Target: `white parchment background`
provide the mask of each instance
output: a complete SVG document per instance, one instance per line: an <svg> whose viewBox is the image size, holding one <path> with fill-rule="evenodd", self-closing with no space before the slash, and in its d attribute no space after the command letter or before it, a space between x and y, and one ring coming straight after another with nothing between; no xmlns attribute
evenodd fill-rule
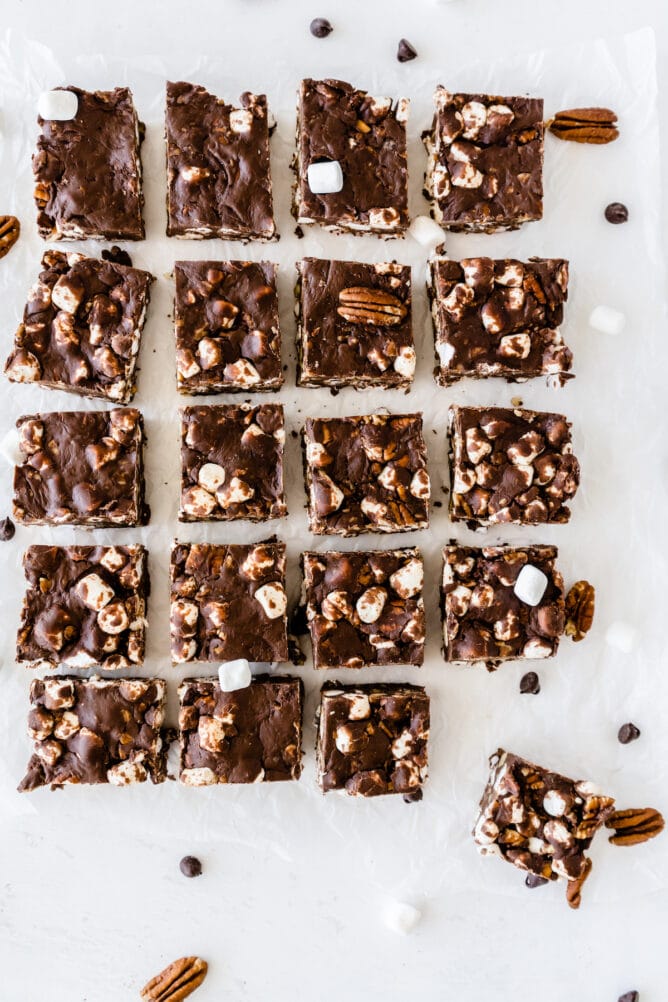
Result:
<svg viewBox="0 0 668 1002"><path fill-rule="evenodd" d="M14 637L23 585L20 557L29 542L86 542L92 535L69 529L22 529L0 551L4 584L0 608L0 837L2 1002L115 1002L135 998L143 981L174 957L193 951L209 959L212 970L197 1000L404 999L511 1000L520 991L550 1002L567 998L604 1002L635 986L651 1002L666 998L656 934L665 920L668 861L662 840L635 850L613 849L602 836L593 849L595 864L579 914L567 909L561 884L529 892L515 869L477 857L468 831L486 775L486 758L499 744L568 774L594 779L623 806L666 806L665 660L666 496L664 294L658 204L660 186L654 42L651 30L513 56L509 49L481 61L447 34L449 10L415 2L395 30L429 49L427 16L437 19L448 58L435 47L404 67L394 61L394 35L383 30L384 47L364 28L354 32L354 5L335 10L251 0L226 4L232 21L216 20L220 54L207 27L205 55L179 56L175 40L161 47L145 20L142 49L121 59L115 42L106 49L103 25L89 56L79 46L48 48L13 30L5 33L0 51L0 212L15 212L23 223L23 238L0 266L2 357L6 355L43 247L34 230L29 163L38 93L61 82L101 88L128 83L148 129L143 151L148 239L129 249L135 263L158 276L142 349L137 404L147 417L147 472L152 521L147 530L95 532L98 542L144 540L150 549L152 585L147 671L174 681L194 671L172 669L168 657L167 559L170 539L255 540L274 530L289 543L289 589L297 595L299 549L339 544L308 537L297 441L287 435L290 519L264 526L178 526L178 398L174 389L170 270L176 258L268 258L278 262L287 381L277 399L285 404L289 429L297 430L306 414L362 413L384 405L395 411L423 409L436 507L430 531L398 539L422 546L427 564L428 651L425 667L364 674L425 683L432 698L431 776L422 804L409 806L392 797L368 803L319 794L314 778L312 717L324 676L306 666L305 771L300 783L235 789L181 790L174 784L125 790L83 788L21 797L13 792L30 750L24 732L29 676L13 664ZM299 242L288 210L295 90L301 75L338 75L378 93L410 96L411 212L425 211L420 192L424 158L418 133L429 124L432 86L544 96L547 114L572 105L605 104L620 114L622 139L606 149L579 147L547 139L545 219L514 234L448 238L451 256L563 256L570 259L572 282L564 333L575 354L576 379L557 392L536 381L518 388L494 381L437 390L432 381L432 337L424 288L424 251L410 240L391 242L310 233ZM556 660L538 667L543 691L536 697L518 695L522 665L508 665L495 674L449 667L441 661L437 596L440 546L450 537L479 543L481 538L447 522L445 416L450 402L507 404L518 393L530 407L561 409L571 417L584 480L568 527L488 533L489 541L555 542L567 584L585 576L598 586L598 614L592 635L577 647L566 640ZM165 76L198 81L230 100L246 89L265 90L278 123L272 153L280 243L271 247L171 241L164 237L163 88ZM412 393L295 390L292 302L295 260L306 253L380 261L392 256L413 266L418 376ZM23 412L102 405L4 382L0 410L3 431ZM424 921L411 940L396 940L379 922L383 903L394 896L424 908ZM626 311L627 331L615 340L587 329L588 312L601 302ZM629 657L605 647L605 628L620 617L639 628L643 640ZM299 11L297 57L282 43L277 62L268 56L280 30L281 10ZM338 32L324 43L309 38L305 26L314 14L329 14ZM628 203L632 221L616 228L603 221L602 209L612 199ZM178 873L178 859L188 851L204 859L205 876L188 882ZM617 743L616 729L628 719L640 725L643 738L626 748ZM253 26L261 41L242 58L234 25ZM0 515L9 510L11 470L0 472ZM393 541L365 537L359 543L381 547Z"/></svg>

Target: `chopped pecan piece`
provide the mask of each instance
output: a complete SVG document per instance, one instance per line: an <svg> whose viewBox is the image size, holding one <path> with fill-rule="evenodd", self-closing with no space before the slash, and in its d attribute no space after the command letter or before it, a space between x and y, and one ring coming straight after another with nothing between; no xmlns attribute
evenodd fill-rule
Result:
<svg viewBox="0 0 668 1002"><path fill-rule="evenodd" d="M180 1002L192 994L202 983L207 973L208 967L207 962L197 957L192 956L180 958L173 962L144 986L140 996L143 1002Z"/></svg>
<svg viewBox="0 0 668 1002"><path fill-rule="evenodd" d="M606 144L618 139L619 131L616 125L618 116L612 111L604 108L578 108L559 112L547 125L550 132L559 139L590 144Z"/></svg>
<svg viewBox="0 0 668 1002"><path fill-rule="evenodd" d="M595 610L595 590L593 585L583 580L575 583L568 592L566 598L566 622L564 632L576 642L581 641L591 628Z"/></svg>
<svg viewBox="0 0 668 1002"><path fill-rule="evenodd" d="M0 258L4 257L11 249L18 239L20 234L20 224L18 219L13 216L0 215Z"/></svg>
<svg viewBox="0 0 668 1002"><path fill-rule="evenodd" d="M353 323L365 323L380 326L393 326L399 324L407 316L407 308L397 297L382 289L361 287L352 287L341 290L339 294L339 305L337 309L337 314L347 321Z"/></svg>
<svg viewBox="0 0 668 1002"><path fill-rule="evenodd" d="M657 836L663 831L665 824L664 819L660 812L652 808L618 810L610 816L606 822L606 827L615 833L608 837L611 844L624 846L638 844L648 841Z"/></svg>

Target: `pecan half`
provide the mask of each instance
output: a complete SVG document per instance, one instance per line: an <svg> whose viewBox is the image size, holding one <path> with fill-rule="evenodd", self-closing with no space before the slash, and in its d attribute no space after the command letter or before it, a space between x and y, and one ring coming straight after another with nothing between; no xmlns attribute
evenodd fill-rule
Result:
<svg viewBox="0 0 668 1002"><path fill-rule="evenodd" d="M342 290L339 294L339 305L337 309L337 314L350 323L364 323L379 326L393 326L399 324L406 316L408 311L404 303L392 294L384 290L364 287L350 287Z"/></svg>
<svg viewBox="0 0 668 1002"><path fill-rule="evenodd" d="M140 997L145 1002L179 1002L186 998L200 986L204 980L208 969L206 961L194 956L180 958L172 963L143 987Z"/></svg>
<svg viewBox="0 0 668 1002"><path fill-rule="evenodd" d="M617 139L620 133L616 126L617 116L613 111L603 108L579 108L558 112L554 118L547 123L548 130L559 139L582 143L597 144L607 144Z"/></svg>
<svg viewBox="0 0 668 1002"><path fill-rule="evenodd" d="M566 892L566 898L570 907L574 909L579 909L581 902L581 894L583 885L590 873L592 868L592 859L586 858L582 874L577 878L568 881Z"/></svg>
<svg viewBox="0 0 668 1002"><path fill-rule="evenodd" d="M18 219L13 216L4 216L0 215L0 258L4 257L11 249L18 240L20 233L20 224Z"/></svg>
<svg viewBox="0 0 668 1002"><path fill-rule="evenodd" d="M648 841L661 833L665 825L664 819L660 812L651 808L643 808L641 809L629 809L618 811L612 814L606 822L606 827L615 833L608 837L610 843L621 846L638 844Z"/></svg>
<svg viewBox="0 0 668 1002"><path fill-rule="evenodd" d="M595 609L595 590L593 585L584 580L575 583L568 592L565 599L566 619L564 633L576 642L581 641L592 626Z"/></svg>

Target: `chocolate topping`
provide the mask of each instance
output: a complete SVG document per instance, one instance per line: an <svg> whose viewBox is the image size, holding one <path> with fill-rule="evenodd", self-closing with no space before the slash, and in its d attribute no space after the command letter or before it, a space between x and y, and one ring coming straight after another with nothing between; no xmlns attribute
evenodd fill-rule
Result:
<svg viewBox="0 0 668 1002"><path fill-rule="evenodd" d="M415 794L426 780L428 763L427 748L429 733L429 698L422 687L403 684L375 684L356 686L341 686L337 683L328 683L322 687L317 748L318 780L323 792L344 788L349 795L366 797L387 794Z"/></svg>
<svg viewBox="0 0 668 1002"><path fill-rule="evenodd" d="M91 527L136 526L148 522L148 509L144 503L144 485L142 455L144 437L142 415L132 407L103 412L61 412L24 416L16 420L24 463L14 469L14 517L23 524L73 524Z"/></svg>
<svg viewBox="0 0 668 1002"><path fill-rule="evenodd" d="M285 545L272 539L254 545L174 544L171 558L171 642L172 658L175 663L190 661L222 661L244 658L256 662L286 662L288 657L285 581Z"/></svg>
<svg viewBox="0 0 668 1002"><path fill-rule="evenodd" d="M31 685L31 711L29 717L29 734L33 738L35 753L30 760L26 775L18 788L21 793L50 784L52 789L70 784L92 784L107 783L122 786L151 779L155 784L165 780L164 747L161 734L166 693L166 681L157 678L116 680L88 679L60 676L33 681Z"/></svg>
<svg viewBox="0 0 668 1002"><path fill-rule="evenodd" d="M298 336L299 362L298 383L305 386L410 387L415 367L415 352L412 333L410 268L393 263L368 264L307 258L298 264ZM357 308L343 316L342 298L355 290ZM378 305L373 298L379 293L390 302Z"/></svg>
<svg viewBox="0 0 668 1002"><path fill-rule="evenodd" d="M41 130L33 160L33 171L36 183L34 193L39 234L46 239L103 239L140 240L144 238L138 122L130 89L118 88L108 92L87 92L75 87L67 87L78 97L78 110L74 119L66 121L37 120Z"/></svg>
<svg viewBox="0 0 668 1002"><path fill-rule="evenodd" d="M175 320L177 359L177 387L181 393L196 394L238 391L260 391L280 388L284 379L281 364L281 347L276 286L276 266L270 263L198 261L183 261L175 263Z"/></svg>
<svg viewBox="0 0 668 1002"><path fill-rule="evenodd" d="M299 679L276 676L261 675L255 677L247 688L228 693L222 692L217 682L207 679L185 679L179 690L180 708L179 721L181 756L180 782L193 786L234 783L252 783L298 779L301 773L301 750L303 686Z"/></svg>
<svg viewBox="0 0 668 1002"><path fill-rule="evenodd" d="M422 665L424 652L425 626L422 594L423 572L422 559L417 548L378 552L305 552L302 557L307 620L313 647L314 668L359 668L377 665L403 664Z"/></svg>
<svg viewBox="0 0 668 1002"><path fill-rule="evenodd" d="M390 98L376 98L341 80L302 80L298 112L297 149L295 168L297 176L294 211L298 223L317 223L336 230L371 231L389 235L403 232L408 226L407 196L406 123L408 103L404 98L393 104ZM330 194L315 194L310 189L307 176L307 166L323 160L332 160L340 163L343 175L343 186L341 192Z"/></svg>
<svg viewBox="0 0 668 1002"><path fill-rule="evenodd" d="M64 546L30 546L24 554L23 564L28 586L24 599L17 639L17 660L27 663L27 667L67 664L71 667L88 668L98 665L108 671L143 664L145 646L146 604L149 588L147 553L143 546Z"/></svg>
<svg viewBox="0 0 668 1002"><path fill-rule="evenodd" d="M168 235L181 237L274 240L277 236L274 222L270 170L268 113L266 97L245 92L240 97L240 108L227 104L201 87L190 83L167 83L166 129L168 188Z"/></svg>

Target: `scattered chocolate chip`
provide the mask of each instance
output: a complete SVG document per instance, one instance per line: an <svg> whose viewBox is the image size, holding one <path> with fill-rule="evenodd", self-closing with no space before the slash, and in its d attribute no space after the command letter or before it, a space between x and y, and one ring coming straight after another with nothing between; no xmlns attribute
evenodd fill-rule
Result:
<svg viewBox="0 0 668 1002"><path fill-rule="evenodd" d="M403 795L403 801L406 803L412 803L421 801L423 798L423 791L421 788L417 788L415 791Z"/></svg>
<svg viewBox="0 0 668 1002"><path fill-rule="evenodd" d="M322 18L314 18L310 24L310 31L313 36L317 38L325 38L333 31L333 27L329 20Z"/></svg>
<svg viewBox="0 0 668 1002"><path fill-rule="evenodd" d="M403 63L404 62L410 61L416 58L418 54L415 48L404 37L398 42L397 57L398 61Z"/></svg>
<svg viewBox="0 0 668 1002"><path fill-rule="evenodd" d="M300 239L304 238L304 233L303 228L299 225L297 225L294 231L296 236Z"/></svg>
<svg viewBox="0 0 668 1002"><path fill-rule="evenodd" d="M525 881L526 886L532 889L538 887L542 886L548 883L548 879L533 873L529 873L526 878Z"/></svg>
<svg viewBox="0 0 668 1002"><path fill-rule="evenodd" d="M619 997L618 1002L639 1002L640 998L639 991L633 990L626 993Z"/></svg>
<svg viewBox="0 0 668 1002"><path fill-rule="evenodd" d="M202 874L202 865L199 859L193 856L186 856L181 859L179 866L183 875L189 878L197 877Z"/></svg>
<svg viewBox="0 0 668 1002"><path fill-rule="evenodd" d="M538 694L540 691L540 683L538 674L535 672L528 672L520 679L520 693L525 694Z"/></svg>
<svg viewBox="0 0 668 1002"><path fill-rule="evenodd" d="M7 517L0 520L0 541L9 541L15 536L15 526L10 518Z"/></svg>
<svg viewBox="0 0 668 1002"><path fill-rule="evenodd" d="M293 439L297 439L299 436L299 434L295 429L291 430L290 434Z"/></svg>
<svg viewBox="0 0 668 1002"><path fill-rule="evenodd" d="M106 260L113 263L129 267L132 267L132 261L130 255L115 244L111 248L102 250L101 255L102 259Z"/></svg>
<svg viewBox="0 0 668 1002"><path fill-rule="evenodd" d="M608 205L605 210L605 217L608 222L612 224L618 224L625 223L628 219L629 214L628 209L623 203L615 202Z"/></svg>
<svg viewBox="0 0 668 1002"><path fill-rule="evenodd" d="M618 739L620 743L627 744L639 738L641 733L639 729L635 724L628 722L621 726L618 732Z"/></svg>
<svg viewBox="0 0 668 1002"><path fill-rule="evenodd" d="M444 504L440 501L435 501L434 500L433 505L435 508L441 508L443 505Z"/></svg>

